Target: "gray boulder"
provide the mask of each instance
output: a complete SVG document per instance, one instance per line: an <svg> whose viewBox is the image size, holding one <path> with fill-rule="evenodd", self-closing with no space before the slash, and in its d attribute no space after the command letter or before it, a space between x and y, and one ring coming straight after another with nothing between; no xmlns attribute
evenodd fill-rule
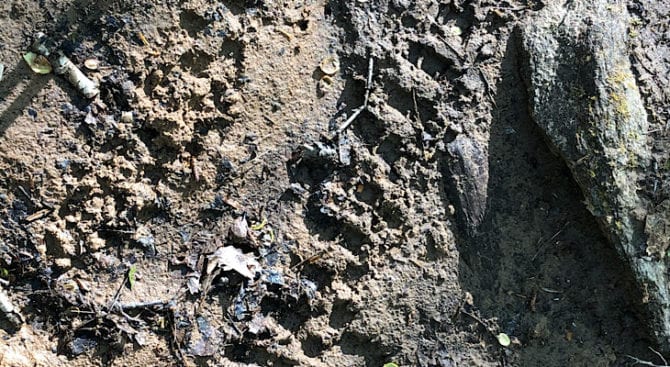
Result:
<svg viewBox="0 0 670 367"><path fill-rule="evenodd" d="M653 205L646 199L641 186L650 165L651 145L648 141L648 119L629 60L628 34L629 16L624 1L574 0L566 2L548 2L547 6L520 26L524 78L527 83L533 118L546 135L552 147L564 159L582 190L589 210L597 219L607 237L630 268L637 282L642 296L641 303L648 314L650 331L662 349L670 352L670 300L667 253L669 244L670 204Z"/></svg>

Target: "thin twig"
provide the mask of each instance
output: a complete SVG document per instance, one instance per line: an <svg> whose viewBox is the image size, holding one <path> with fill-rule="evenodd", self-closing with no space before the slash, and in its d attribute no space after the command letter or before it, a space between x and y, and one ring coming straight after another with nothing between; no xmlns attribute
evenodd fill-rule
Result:
<svg viewBox="0 0 670 367"><path fill-rule="evenodd" d="M507 7L502 7L498 6L500 7L495 7L492 9L503 10L507 10L512 12L525 10L529 8L528 6Z"/></svg>
<svg viewBox="0 0 670 367"><path fill-rule="evenodd" d="M139 324L143 322L139 317L133 317L127 314L123 309L119 309L120 314L126 318L128 320L133 321Z"/></svg>
<svg viewBox="0 0 670 367"><path fill-rule="evenodd" d="M342 132L348 128L363 110L367 107L366 105L362 105L354 111L350 117L337 129L336 134L337 135L341 134Z"/></svg>
<svg viewBox="0 0 670 367"><path fill-rule="evenodd" d="M239 328L235 325L235 322L229 312L226 312L226 315L230 323L230 324L235 331L236 333L237 331L238 335L243 335L243 334Z"/></svg>
<svg viewBox="0 0 670 367"><path fill-rule="evenodd" d="M374 60L371 56L369 59L368 68L368 76L366 82L366 92L364 102L365 105L367 105L368 100L371 88L372 88L373 69L374 67Z"/></svg>
<svg viewBox="0 0 670 367"><path fill-rule="evenodd" d="M364 97L364 101L362 105L356 109L354 111L350 117L336 130L336 135L339 135L351 125L361 112L367 108L370 94L372 87L372 83L374 64L374 59L370 56L368 66L368 73L366 81L366 89Z"/></svg>
<svg viewBox="0 0 670 367"><path fill-rule="evenodd" d="M120 309L124 311L140 309L155 308L161 309L168 308L172 301L158 300L153 301L139 302L134 302L122 304L117 305Z"/></svg>
<svg viewBox="0 0 670 367"><path fill-rule="evenodd" d="M292 266L291 265L291 269L294 269L299 267L307 263L310 263L318 259L328 252L328 251L329 250L325 249L320 251L316 254L303 260L296 264Z"/></svg>
<svg viewBox="0 0 670 367"><path fill-rule="evenodd" d="M416 115L417 122L422 122L421 116L419 110L417 101L416 96L416 91L413 87L412 91L412 95L415 113Z"/></svg>
<svg viewBox="0 0 670 367"><path fill-rule="evenodd" d="M668 364L667 361L663 355L650 346L648 348L659 357L662 361L664 365L666 365Z"/></svg>
<svg viewBox="0 0 670 367"><path fill-rule="evenodd" d="M653 367L670 367L666 364L662 365L658 365L648 361L642 360L633 356L629 355L625 355L626 357L631 359L636 364Z"/></svg>
<svg viewBox="0 0 670 367"><path fill-rule="evenodd" d="M663 131L665 129L661 127L662 128L651 129L653 130L647 130L646 133L647 134Z"/></svg>
<svg viewBox="0 0 670 367"><path fill-rule="evenodd" d="M53 211L53 209L46 208L38 211L28 216L23 219L28 223L30 223L34 221L45 217Z"/></svg>
<svg viewBox="0 0 670 367"><path fill-rule="evenodd" d="M565 228L569 222L570 221L566 221L556 233L550 238L546 241L542 241L541 237L537 244L538 248L536 253L535 254L530 261L534 261L540 253L544 246L546 244L554 240Z"/></svg>
<svg viewBox="0 0 670 367"><path fill-rule="evenodd" d="M137 231L126 230L122 230L107 228L100 228L97 230L101 230L106 232L110 232L124 234L135 234L136 232Z"/></svg>
<svg viewBox="0 0 670 367"><path fill-rule="evenodd" d="M560 294L564 292L560 291L544 287L540 287L541 290L547 293L554 294Z"/></svg>
<svg viewBox="0 0 670 367"><path fill-rule="evenodd" d="M474 320L476 321L488 331L486 332L492 333L492 332L487 324L480 318L473 314L466 311L461 307L460 312L470 317Z"/></svg>
<svg viewBox="0 0 670 367"><path fill-rule="evenodd" d="M19 190L33 205L41 208L41 206L36 203L32 195L28 193L24 187L20 185L16 187L19 189Z"/></svg>
<svg viewBox="0 0 670 367"><path fill-rule="evenodd" d="M112 312L117 303L120 296L122 290L126 283L128 279L127 275L125 273L123 279L123 280L116 292L112 300L108 306L108 311Z"/></svg>

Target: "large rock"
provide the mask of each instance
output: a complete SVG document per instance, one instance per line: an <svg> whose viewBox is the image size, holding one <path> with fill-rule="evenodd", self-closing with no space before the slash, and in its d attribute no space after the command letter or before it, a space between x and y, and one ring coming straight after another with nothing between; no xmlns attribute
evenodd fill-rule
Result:
<svg viewBox="0 0 670 367"><path fill-rule="evenodd" d="M608 238L631 269L638 283L646 310L649 314L650 329L662 349L670 351L670 299L667 264L669 204L654 206L647 202L640 186L650 163L650 145L647 141L647 116L631 69L627 44L629 17L624 1L574 0L563 6L563 2L552 2L521 25L521 40L524 65L523 72L527 82L533 118L545 133L553 148L563 157L584 194L588 209L596 217Z"/></svg>

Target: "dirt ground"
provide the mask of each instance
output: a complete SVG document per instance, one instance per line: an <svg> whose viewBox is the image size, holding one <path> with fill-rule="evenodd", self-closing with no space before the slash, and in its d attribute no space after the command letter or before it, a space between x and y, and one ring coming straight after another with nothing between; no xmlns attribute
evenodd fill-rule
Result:
<svg viewBox="0 0 670 367"><path fill-rule="evenodd" d="M508 1L368 0L209 1L205 0L10 0L0 3L0 61L5 67L0 89L0 278L16 311L0 316L0 365L7 366L248 366L380 366L392 362L404 366L628 366L638 359L663 365L648 337L637 291L625 266L601 234L566 166L549 148L528 114L528 99L522 79L515 26L543 6L541 2ZM668 4L630 0L629 9L639 22L631 24L633 63L654 124L667 124L668 84L667 66L645 67L645 59L668 57ZM84 71L100 84L100 97L88 101L60 75L35 75L23 60L37 32L45 32L81 68L87 59L99 60L98 69ZM241 271L217 263L216 250L231 246L240 251ZM511 336L511 345L503 348L495 337L501 332ZM349 120L352 125L335 134Z"/></svg>

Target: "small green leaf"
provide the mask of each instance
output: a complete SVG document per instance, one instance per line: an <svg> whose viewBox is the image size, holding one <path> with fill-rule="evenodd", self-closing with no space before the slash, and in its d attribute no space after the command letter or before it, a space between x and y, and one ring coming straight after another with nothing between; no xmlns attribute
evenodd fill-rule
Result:
<svg viewBox="0 0 670 367"><path fill-rule="evenodd" d="M129 268L128 275L128 279L131 291L133 289L135 281L136 271L136 267L137 266L133 265Z"/></svg>
<svg viewBox="0 0 670 367"><path fill-rule="evenodd" d="M390 362L391 363L387 363L382 366L384 367L399 367L396 363Z"/></svg>
<svg viewBox="0 0 670 367"><path fill-rule="evenodd" d="M501 333L496 336L496 337L501 346L506 347L508 347L511 343L510 337L506 334L505 333Z"/></svg>
<svg viewBox="0 0 670 367"><path fill-rule="evenodd" d="M35 73L42 74L48 74L53 70L47 59L43 56L36 54L32 52L27 52L23 57L26 62L29 66Z"/></svg>

